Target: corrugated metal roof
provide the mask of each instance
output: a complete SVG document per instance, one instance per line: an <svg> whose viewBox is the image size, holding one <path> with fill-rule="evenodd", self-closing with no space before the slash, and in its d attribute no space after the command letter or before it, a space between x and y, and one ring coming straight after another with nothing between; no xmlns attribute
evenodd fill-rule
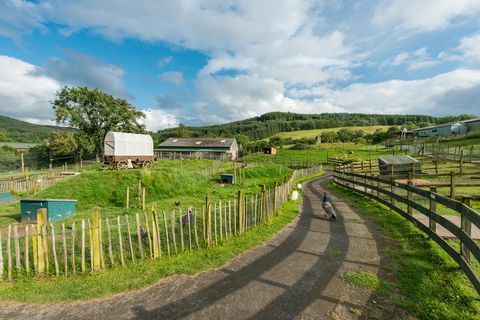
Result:
<svg viewBox="0 0 480 320"><path fill-rule="evenodd" d="M385 164L401 165L406 164L417 163L420 161L408 155L391 155L389 156L384 156L379 158L379 162L380 161Z"/></svg>
<svg viewBox="0 0 480 320"><path fill-rule="evenodd" d="M228 148L235 142L235 138L169 138L158 146L159 148L170 147L180 147L201 148Z"/></svg>

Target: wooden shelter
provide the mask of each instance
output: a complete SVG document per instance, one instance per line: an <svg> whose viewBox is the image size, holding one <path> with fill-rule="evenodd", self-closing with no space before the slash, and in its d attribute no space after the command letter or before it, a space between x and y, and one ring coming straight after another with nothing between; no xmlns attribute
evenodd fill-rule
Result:
<svg viewBox="0 0 480 320"><path fill-rule="evenodd" d="M269 155L276 155L277 153L277 151L275 147L263 147L262 150L263 153Z"/></svg>
<svg viewBox="0 0 480 320"><path fill-rule="evenodd" d="M409 173L416 174L421 173L421 162L413 157L406 155L391 155L389 156L385 156L378 158L378 163L379 167L380 175L385 176L393 176L408 177Z"/></svg>

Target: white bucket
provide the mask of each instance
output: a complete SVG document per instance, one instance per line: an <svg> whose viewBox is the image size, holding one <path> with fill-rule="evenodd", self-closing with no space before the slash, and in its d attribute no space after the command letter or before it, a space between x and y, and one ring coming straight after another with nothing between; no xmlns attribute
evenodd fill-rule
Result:
<svg viewBox="0 0 480 320"><path fill-rule="evenodd" d="M291 195L291 200L296 201L298 198L299 194L297 190L294 190Z"/></svg>

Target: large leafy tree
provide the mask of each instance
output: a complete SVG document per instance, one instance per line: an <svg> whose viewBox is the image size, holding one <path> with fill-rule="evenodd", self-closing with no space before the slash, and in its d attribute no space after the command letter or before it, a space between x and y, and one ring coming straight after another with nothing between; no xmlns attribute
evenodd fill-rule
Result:
<svg viewBox="0 0 480 320"><path fill-rule="evenodd" d="M90 89L86 87L65 87L57 92L55 101L52 102L57 122L63 124L67 124L75 128L79 129L80 133L92 141L96 155L98 156L102 153L104 137L108 131L120 131L140 133L145 132L145 126L138 121L145 116L144 113L136 108L124 99L114 97L97 89Z"/></svg>

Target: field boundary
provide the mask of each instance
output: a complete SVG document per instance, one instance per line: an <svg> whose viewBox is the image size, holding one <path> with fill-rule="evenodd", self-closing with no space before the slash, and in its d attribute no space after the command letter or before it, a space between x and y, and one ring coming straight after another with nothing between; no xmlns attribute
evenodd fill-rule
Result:
<svg viewBox="0 0 480 320"><path fill-rule="evenodd" d="M418 228L430 236L453 260L457 262L478 293L480 294L480 281L473 266L472 257L480 262L480 249L477 243L471 237L471 223L480 228L480 214L471 208L469 197L462 197L462 202L443 196L435 192L434 186L428 191L413 186L410 179L407 184L397 182L392 179L383 178L336 169L333 176L333 180L337 184L369 197L392 209L414 224ZM461 215L461 227L457 226L437 213L437 205L445 207L456 212ZM437 223L452 233L460 243L460 252L435 232ZM429 218L429 226L425 225L413 216L413 209ZM429 207L425 207L417 201L413 201L413 194L428 199ZM397 201L407 207L405 208L398 206ZM398 191L404 191L406 195L401 195Z"/></svg>

